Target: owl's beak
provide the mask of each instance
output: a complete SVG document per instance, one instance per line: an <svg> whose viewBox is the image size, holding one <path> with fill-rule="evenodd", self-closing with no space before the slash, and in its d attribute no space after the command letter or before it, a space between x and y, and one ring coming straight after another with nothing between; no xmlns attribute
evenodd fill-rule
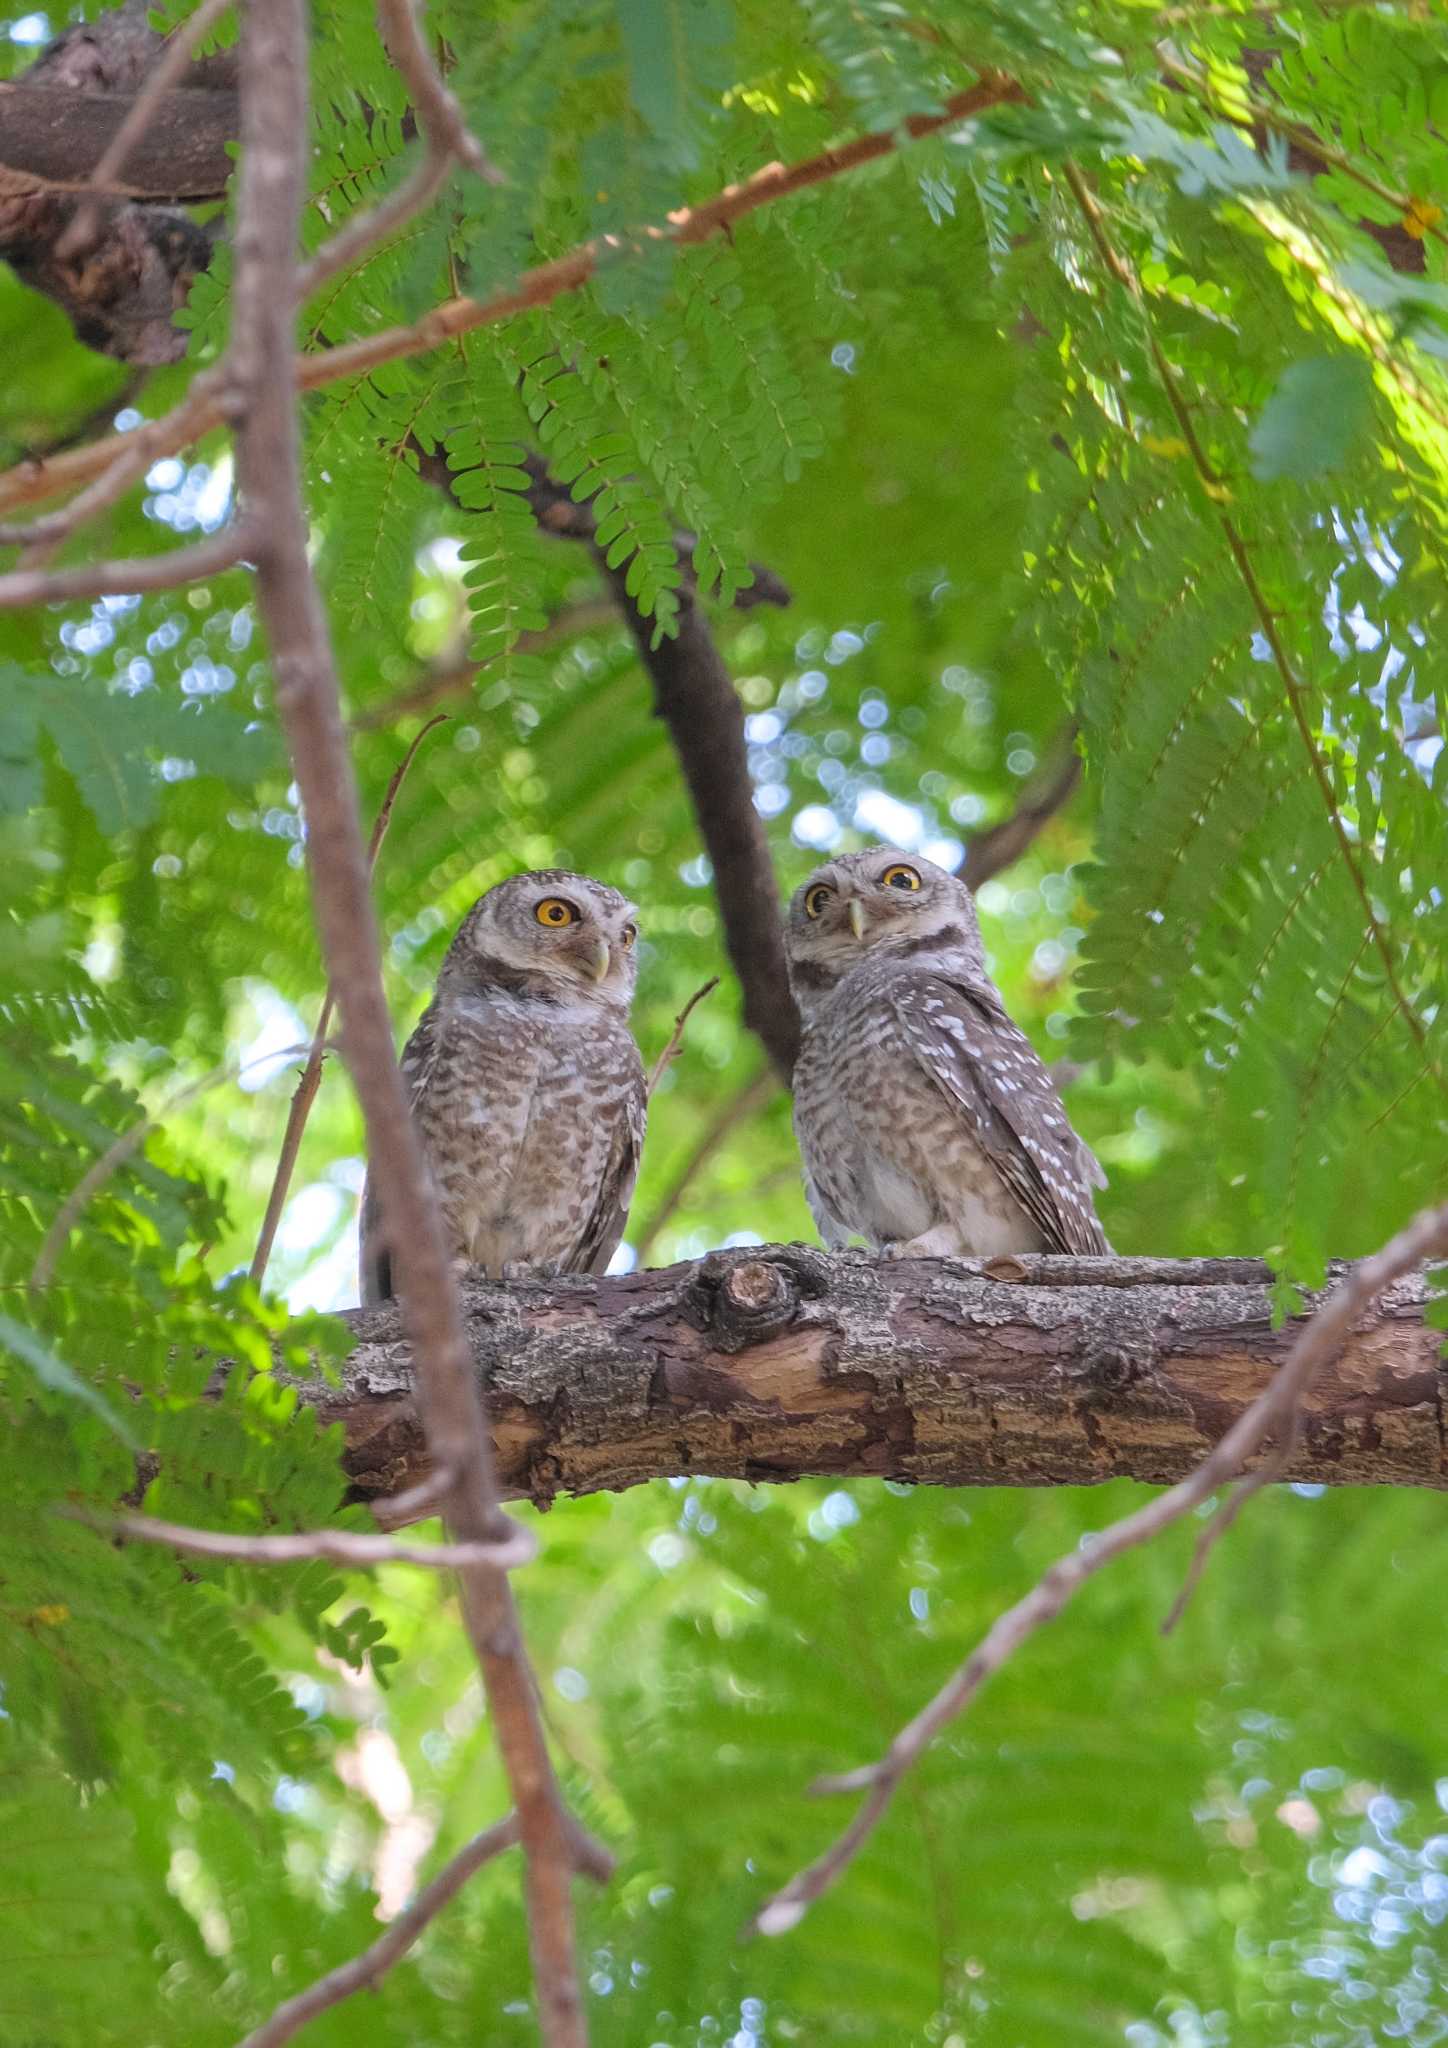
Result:
<svg viewBox="0 0 1448 2048"><path fill-rule="evenodd" d="M587 947L580 948L577 957L581 971L596 982L601 982L607 975L611 962L611 951L608 940L599 933Z"/></svg>
<svg viewBox="0 0 1448 2048"><path fill-rule="evenodd" d="M850 897L846 906L849 925L856 941L863 941L865 934L865 907L860 897Z"/></svg>

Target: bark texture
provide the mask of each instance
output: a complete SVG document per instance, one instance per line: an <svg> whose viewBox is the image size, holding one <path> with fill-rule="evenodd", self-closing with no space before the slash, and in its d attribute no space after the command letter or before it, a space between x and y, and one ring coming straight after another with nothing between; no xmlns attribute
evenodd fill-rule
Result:
<svg viewBox="0 0 1448 2048"><path fill-rule="evenodd" d="M511 1496L617 1490L661 1476L695 1473L775 1482L807 1476L875 1476L946 1485L1094 1483L1121 1476L1162 1484L1187 1475L1266 1385L1289 1351L1298 1323L1272 1329L1270 1275L1257 1261L1023 1258L972 1266L933 1260L894 1262L778 1246L712 1254L700 1262L626 1276L467 1289L467 1328L487 1400L500 1481ZM1424 1322L1425 1285L1418 1277L1388 1290L1309 1391L1290 1480L1448 1486L1441 1336ZM390 1308L346 1315L358 1341L338 1388L308 1383L305 1396L347 1431L346 1465L355 1490L388 1522L387 1499L426 1476L406 1339Z"/></svg>

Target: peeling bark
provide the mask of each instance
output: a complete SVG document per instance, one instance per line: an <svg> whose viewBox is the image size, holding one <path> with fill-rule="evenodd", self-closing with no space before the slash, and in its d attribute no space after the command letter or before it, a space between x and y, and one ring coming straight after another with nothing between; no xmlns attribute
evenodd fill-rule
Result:
<svg viewBox="0 0 1448 2048"><path fill-rule="evenodd" d="M935 1260L889 1262L787 1246L714 1254L700 1262L626 1276L467 1289L468 1332L486 1395L501 1483L513 1497L618 1490L661 1476L695 1473L777 1482L806 1476L881 1477L948 1486L1089 1484L1123 1476L1156 1484L1180 1480L1233 1423L1285 1358L1298 1324L1271 1328L1270 1274L1258 1261L1022 1258L975 1266ZM1424 1284L1416 1278L1387 1292L1307 1396L1301 1443L1286 1476L1315 1482L1448 1486L1439 1335L1423 1322ZM357 1341L338 1389L304 1382L304 1397L347 1431L346 1467L355 1491L388 1522L387 1501L426 1475L405 1337L391 1308L346 1314Z"/></svg>

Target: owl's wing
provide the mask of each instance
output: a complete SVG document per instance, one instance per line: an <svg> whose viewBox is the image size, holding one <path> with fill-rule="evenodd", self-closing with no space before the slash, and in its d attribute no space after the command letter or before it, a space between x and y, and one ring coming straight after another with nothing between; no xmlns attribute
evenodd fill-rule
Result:
<svg viewBox="0 0 1448 2048"><path fill-rule="evenodd" d="M612 1140L597 1190L596 1201L582 1231L570 1268L579 1272L603 1272L622 1239L637 1177L647 1115L647 1084L642 1062L632 1038L628 1035L622 1087L615 1105Z"/></svg>
<svg viewBox="0 0 1448 2048"><path fill-rule="evenodd" d="M363 1306L375 1306L391 1298L395 1292L392 1278L390 1249L383 1240L380 1202L370 1173L363 1186L359 1239L359 1285ZM429 1007L408 1040L399 1063L411 1107L414 1112L427 1089L439 1046L436 1005Z"/></svg>
<svg viewBox="0 0 1448 2048"><path fill-rule="evenodd" d="M1095 1213L1090 1185L1105 1186L1105 1175L1092 1153L1075 1134L1056 1088L1034 1049L988 988L924 971L899 976L892 999L906 1044L952 1108L967 1121L972 1136L1011 1194L1039 1228L1049 1252L1106 1255L1111 1249Z"/></svg>

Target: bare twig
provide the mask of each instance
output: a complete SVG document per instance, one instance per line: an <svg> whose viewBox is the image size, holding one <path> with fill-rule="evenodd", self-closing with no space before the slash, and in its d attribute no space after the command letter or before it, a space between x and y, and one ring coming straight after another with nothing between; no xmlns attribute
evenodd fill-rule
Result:
<svg viewBox="0 0 1448 2048"><path fill-rule="evenodd" d="M106 194L122 173L135 144L149 125L162 95L177 83L189 65L196 46L231 7L235 0L202 0L195 12L172 33L86 183L93 193ZM82 203L56 246L57 259L70 262L82 257L92 245L100 228L100 214L94 203Z"/></svg>
<svg viewBox="0 0 1448 2048"><path fill-rule="evenodd" d="M387 52L407 84L425 143L424 156L404 183L375 206L359 214L330 238L298 273L298 298L308 299L324 281L355 264L367 250L392 236L439 193L457 162L495 186L506 182L468 129L460 105L438 73L421 34L413 0L378 0L379 27Z"/></svg>
<svg viewBox="0 0 1448 2048"><path fill-rule="evenodd" d="M351 732L369 731L396 723L404 717L416 715L447 699L469 693L477 679L495 665L494 661L451 661L435 668L403 692L355 715L349 722ZM616 623L616 607L607 599L583 600L566 608L541 628L520 633L509 651L515 654L542 653L578 634Z"/></svg>
<svg viewBox="0 0 1448 2048"><path fill-rule="evenodd" d="M1055 750L1061 757L1058 767L1034 789L1027 791L1014 811L1000 823L970 838L960 876L974 892L1022 856L1052 817L1068 803L1080 780L1081 760L1075 749L1075 725L1068 728Z"/></svg>
<svg viewBox="0 0 1448 2048"><path fill-rule="evenodd" d="M746 215L893 153L905 134L917 138L949 128L995 105L1025 98L1019 83L999 73L985 73L974 87L951 98L940 115L911 117L902 128L875 133L792 165L772 164L696 207L675 209L664 225L594 239L524 274L515 286L481 301L459 297L437 307L412 326L395 327L293 360L291 371L299 389L311 390L441 346L461 333L498 323L586 286L601 256L614 257L664 241L690 247L724 233ZM75 488L110 466L114 445L105 439L71 451L47 465L17 464L0 478L0 509L38 502ZM162 422L156 454L174 453L225 417L219 395L197 409L184 404Z"/></svg>
<svg viewBox="0 0 1448 2048"><path fill-rule="evenodd" d="M537 1539L525 1525L509 1519L509 1533L498 1541L425 1546L398 1542L390 1536L329 1530L250 1536L203 1530L145 1516L95 1518L61 1509L68 1519L84 1520L105 1533L158 1545L190 1556L262 1566L279 1565L319 1559L351 1567L370 1568L389 1563L403 1563L444 1571L483 1565L495 1570L510 1570L531 1562L537 1554Z"/></svg>
<svg viewBox="0 0 1448 2048"><path fill-rule="evenodd" d="M364 844L327 626L308 558L294 377L295 246L305 188L308 38L304 0L250 0L242 46L242 173L238 207L235 364L242 403L238 453L240 483L259 527L256 588L276 678L276 699L306 817L313 900L329 982L336 992L346 1056L364 1114L369 1158L400 1277L418 1404L433 1465L453 1475L443 1508L453 1542L488 1542L505 1533L490 1440L441 1221L395 1056ZM540 2029L545 2048L585 2048L586 2037L573 1924L571 1884L579 1859L577 1824L567 1815L553 1770L507 1574L473 1564L458 1573L463 1616L483 1675L500 1754L513 1789L526 1858L526 1899Z"/></svg>
<svg viewBox="0 0 1448 2048"><path fill-rule="evenodd" d="M91 446L112 449L112 459L85 489L59 511L31 522L0 526L0 544L44 548L57 544L115 503L171 446L165 438L181 412L199 411L207 407L223 387L220 370L210 370L195 378L183 406L159 421L147 422L117 438ZM46 458L30 458L44 471Z"/></svg>
<svg viewBox="0 0 1448 2048"><path fill-rule="evenodd" d="M287 1199L307 1120L319 1089L334 1007L333 992L328 986L304 1066L290 1104L280 1152L249 1274L253 1284L262 1285L276 1234ZM390 777L369 841L367 856L369 876L373 873L400 788L421 745L431 731L446 720L446 714L436 714L416 735Z"/></svg>
<svg viewBox="0 0 1448 2048"><path fill-rule="evenodd" d="M676 1018L672 1033L658 1056L648 1077L646 1095L651 1099L668 1067L680 1052L689 1018L696 1006L710 995L718 985L719 977L711 978L692 995Z"/></svg>
<svg viewBox="0 0 1448 2048"><path fill-rule="evenodd" d="M1084 1583L1124 1553L1147 1542L1191 1512L1238 1472L1270 1436L1284 1443L1295 1429L1300 1401L1316 1373L1343 1348L1356 1322L1380 1292L1424 1261L1448 1255L1448 1204L1421 1214L1380 1252L1353 1267L1302 1329L1279 1373L1188 1478L1053 1563L1032 1590L997 1619L982 1641L933 1699L897 1734L882 1760L861 1769L819 1780L811 1790L820 1795L866 1793L866 1799L855 1819L829 1850L765 1903L751 1924L751 1931L774 1935L788 1931L844 1871L886 1809L898 1785L943 1727L964 1711L985 1684L1042 1627L1057 1616Z"/></svg>
<svg viewBox="0 0 1448 2048"><path fill-rule="evenodd" d="M657 1240L677 1212L694 1181L735 1128L763 1107L779 1091L780 1081L776 1070L766 1063L739 1091L725 1101L703 1132L637 1239L636 1250L639 1266L645 1266Z"/></svg>
<svg viewBox="0 0 1448 2048"><path fill-rule="evenodd" d="M361 1990L375 1989L382 1977L407 1953L427 1926L480 1868L521 1839L517 1815L510 1815L474 1837L389 1925L384 1933L360 1955L334 1969L276 2008L267 2021L247 2035L238 2048L282 2048L307 2022Z"/></svg>
<svg viewBox="0 0 1448 2048"><path fill-rule="evenodd" d="M252 552L252 535L249 523L238 521L202 541L155 555L90 563L59 571L19 570L0 576L0 610L37 605L169 590L230 569Z"/></svg>
<svg viewBox="0 0 1448 2048"><path fill-rule="evenodd" d="M129 1127L93 1162L57 1211L37 1254L27 1283L30 1290L43 1289L51 1280L57 1258L73 1226L98 1191L143 1144L152 1133L161 1128L182 1105L231 1078L238 1078L254 1068L300 1053L306 1048L299 1045L262 1055L239 1067L230 1059L171 1096L161 1110Z"/></svg>
<svg viewBox="0 0 1448 2048"><path fill-rule="evenodd" d="M414 0L377 0L379 27L385 49L407 85L420 126L434 148L444 149L465 168L497 188L507 183L502 173L490 162L480 142L469 131L463 109L440 75L422 35Z"/></svg>

